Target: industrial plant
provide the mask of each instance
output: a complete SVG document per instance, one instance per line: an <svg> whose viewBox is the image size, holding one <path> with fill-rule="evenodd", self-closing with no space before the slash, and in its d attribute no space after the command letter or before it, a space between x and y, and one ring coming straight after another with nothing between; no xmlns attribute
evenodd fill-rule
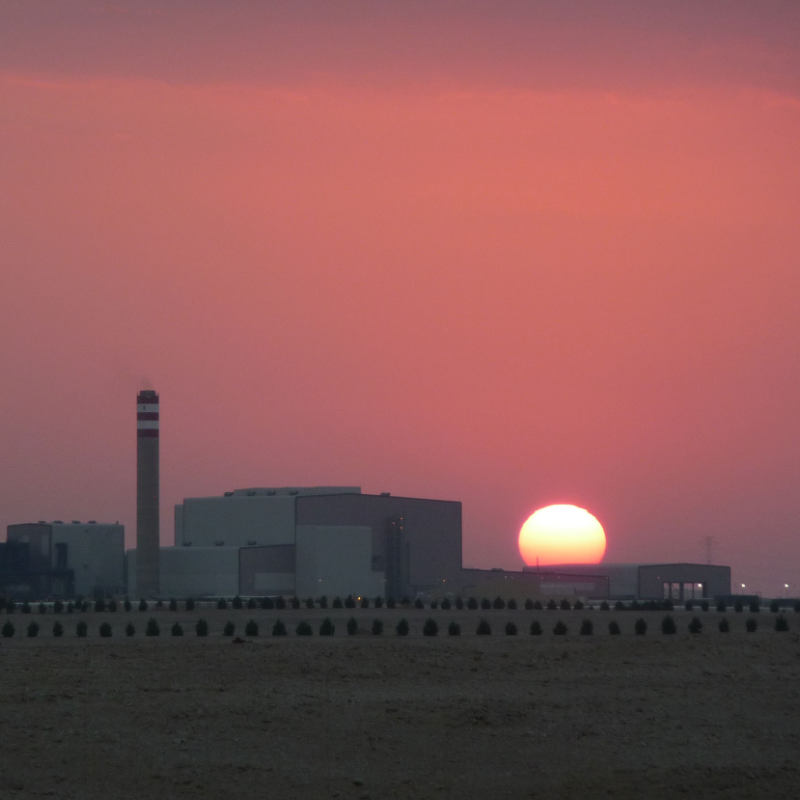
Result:
<svg viewBox="0 0 800 800"><path fill-rule="evenodd" d="M0 548L0 594L26 599L65 598L96 595L107 596L125 595L126 587L124 556L124 527L119 524L99 524L93 520L88 522L57 520L49 523L42 521L31 523L15 524L7 526L7 540Z"/></svg>
<svg viewBox="0 0 800 800"><path fill-rule="evenodd" d="M282 596L315 597L326 596L441 597L454 595L576 597L587 599L645 599L682 601L730 595L730 567L706 564L567 565L518 571L462 569L462 507L459 501L399 497L388 493L364 494L359 486L333 486L236 489L214 497L186 498L175 507L175 546L161 547L159 511L159 395L151 389L137 393L137 548L125 552L123 525L56 521L8 525L6 542L0 544L0 594L21 599L67 598L77 596L183 597Z"/></svg>
<svg viewBox="0 0 800 800"><path fill-rule="evenodd" d="M356 594L400 597L445 590L458 584L461 567L461 506L460 502L363 494L359 487L299 487L295 488L255 488L230 491L219 497L188 498L175 508L175 547L160 548L161 595L177 597L291 595L308 597ZM139 597L137 552L128 553L128 580L131 594Z"/></svg>

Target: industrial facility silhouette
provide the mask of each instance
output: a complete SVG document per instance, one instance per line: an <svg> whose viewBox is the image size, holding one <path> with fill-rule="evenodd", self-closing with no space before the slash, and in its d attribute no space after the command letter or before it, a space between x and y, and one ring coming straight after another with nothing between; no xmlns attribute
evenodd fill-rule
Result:
<svg viewBox="0 0 800 800"><path fill-rule="evenodd" d="M137 548L125 551L123 526L117 523L42 521L8 525L6 543L0 543L0 594L21 598L58 598L76 596L195 597L292 595L302 597L361 595L399 598L421 596L478 595L582 597L588 599L636 598L686 600L730 595L730 567L706 564L567 565L518 571L462 568L462 502L364 493L356 486L267 487L237 489L218 496L186 498L175 507L175 545L161 547L159 511L159 394L152 389L137 393Z"/></svg>

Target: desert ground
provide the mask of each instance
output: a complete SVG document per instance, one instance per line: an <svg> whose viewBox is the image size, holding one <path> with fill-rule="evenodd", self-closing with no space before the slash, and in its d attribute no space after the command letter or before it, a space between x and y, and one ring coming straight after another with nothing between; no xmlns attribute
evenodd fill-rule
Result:
<svg viewBox="0 0 800 800"><path fill-rule="evenodd" d="M789 632L775 632L773 613L672 612L679 632L664 636L659 625L666 612L367 609L263 610L200 608L195 610L100 613L0 615L17 627L15 637L0 639L0 795L4 798L228 798L567 798L587 796L622 798L795 798L800 779L800 615L788 614ZM241 637L249 619L257 621L261 634L237 643L221 634L226 621L234 621ZM318 636L319 623L327 616L336 624L334 637ZM428 616L439 622L438 637L424 637L421 630ZM210 622L209 637L197 638L193 626L201 616ZM294 626L303 619L313 625L313 637L297 637ZM410 622L410 635L399 638L393 628L402 616ZM481 617L489 620L493 635L479 637L474 631ZM278 617L286 623L288 636L271 637L271 627ZM143 635L149 617L159 620L160 637ZM690 635L686 626L695 615L704 623L702 633ZM634 635L634 622L641 617L649 622L646 635ZM88 623L88 637L76 638L75 627L81 618ZM29 621L41 624L38 638L24 636ZM64 637L55 639L50 631L56 618L64 625ZM578 635L583 619L593 621L594 635ZM369 634L376 617L384 621L383 636ZM355 616L360 632L348 637L346 621ZM113 625L110 639L97 635L104 620ZM730 633L720 633L716 625L723 615L730 621ZM527 633L534 618L542 622L542 636ZM462 636L447 636L450 621L461 624ZM757 616L758 631L746 633L745 619ZM184 637L169 636L175 620L185 628ZM569 627L565 636L552 634L558 619ZM503 633L510 619L519 626L517 637ZM620 623L621 636L607 634L610 620ZM133 638L123 635L128 621L137 627Z"/></svg>

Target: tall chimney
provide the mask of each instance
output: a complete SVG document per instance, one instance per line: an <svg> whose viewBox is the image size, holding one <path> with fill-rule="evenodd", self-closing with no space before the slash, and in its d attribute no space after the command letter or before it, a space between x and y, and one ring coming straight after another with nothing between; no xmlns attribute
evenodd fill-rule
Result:
<svg viewBox="0 0 800 800"><path fill-rule="evenodd" d="M137 539L136 570L137 592L140 597L157 597L159 593L159 547L160 543L159 526L159 396L154 390L143 390L137 394Z"/></svg>

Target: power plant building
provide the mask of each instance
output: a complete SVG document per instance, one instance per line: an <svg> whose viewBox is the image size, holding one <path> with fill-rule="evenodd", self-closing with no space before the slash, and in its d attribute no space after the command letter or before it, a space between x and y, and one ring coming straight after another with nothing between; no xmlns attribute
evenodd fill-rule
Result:
<svg viewBox="0 0 800 800"><path fill-rule="evenodd" d="M161 595L166 596L264 595L331 596L352 594L403 597L425 592L457 591L461 568L461 502L365 494L356 486L340 487L298 487L241 489L216 497L188 498L175 508L175 548L161 548ZM137 554L129 554L129 581L138 576ZM129 587L132 594L142 595L138 588Z"/></svg>
<svg viewBox="0 0 800 800"><path fill-rule="evenodd" d="M7 525L7 541L5 547L13 557L13 568L8 570L0 591L19 598L32 598L121 595L125 593L125 571L124 526L117 524L73 521L69 523L57 521L51 523L43 522Z"/></svg>
<svg viewBox="0 0 800 800"><path fill-rule="evenodd" d="M212 497L187 498L175 508L175 546L160 548L159 489L159 395L151 389L137 392L137 549L124 553L124 526L117 524L43 522L8 525L6 542L0 544L0 593L21 598L127 595L134 597L215 597L279 595L306 597L358 595L392 597L463 595L534 596L556 598L672 600L678 602L730 596L732 571L726 566L690 563L561 565L517 571L462 569L462 511L461 502L362 493L359 486L331 486L240 489Z"/></svg>

